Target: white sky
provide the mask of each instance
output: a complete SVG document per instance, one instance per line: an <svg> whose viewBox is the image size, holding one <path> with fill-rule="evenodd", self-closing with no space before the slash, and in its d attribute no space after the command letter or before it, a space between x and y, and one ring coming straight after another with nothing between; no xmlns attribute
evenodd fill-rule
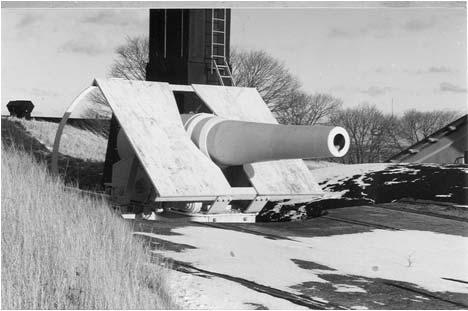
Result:
<svg viewBox="0 0 468 311"><path fill-rule="evenodd" d="M371 8L290 9L276 8L272 9L232 9L231 45L249 49L264 49L273 56L284 61L289 69L302 81L304 90L311 92L326 92L343 99L346 108L363 102L375 103L383 111L390 112L393 98L395 114L410 108L425 110L437 109L467 111L467 75L466 8ZM31 99L36 106L33 115L57 116L62 114L73 98L83 89L91 83L93 78L106 76L114 57L114 49L124 42L126 36L148 36L148 9L7 9L1 11L1 50L2 114L7 113L5 105L11 99Z"/></svg>

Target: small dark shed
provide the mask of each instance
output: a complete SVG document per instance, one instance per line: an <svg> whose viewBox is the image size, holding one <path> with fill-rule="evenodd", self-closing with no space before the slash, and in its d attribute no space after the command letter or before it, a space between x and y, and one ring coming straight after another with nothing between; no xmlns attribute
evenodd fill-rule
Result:
<svg viewBox="0 0 468 311"><path fill-rule="evenodd" d="M8 102L7 107L10 113L10 116L13 116L19 118L23 118L30 119L31 117L31 113L34 107L34 105L31 101L27 100L14 100Z"/></svg>

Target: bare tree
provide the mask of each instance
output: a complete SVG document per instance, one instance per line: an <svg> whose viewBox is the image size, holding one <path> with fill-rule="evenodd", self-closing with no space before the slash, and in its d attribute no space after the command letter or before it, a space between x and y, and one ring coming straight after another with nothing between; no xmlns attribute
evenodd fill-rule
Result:
<svg viewBox="0 0 468 311"><path fill-rule="evenodd" d="M231 52L232 73L237 86L255 87L259 92L263 99L274 113L279 109L279 105L289 100L292 94L299 90L300 86L298 79L291 74L284 64L263 51L250 51L234 49Z"/></svg>
<svg viewBox="0 0 468 311"><path fill-rule="evenodd" d="M122 78L132 80L146 80L146 66L148 62L149 48L148 38L139 37L127 37L126 41L123 45L119 46L116 50L117 57L112 66L110 72L110 76L116 78Z"/></svg>
<svg viewBox="0 0 468 311"><path fill-rule="evenodd" d="M125 43L116 48L117 57L114 61L109 72L109 76L115 78L120 78L132 80L146 80L146 65L148 61L149 49L148 39L141 37L127 37ZM107 102L101 92L97 91L92 93L87 97L93 106L88 108L83 114L83 117L88 118L108 118L110 114Z"/></svg>
<svg viewBox="0 0 468 311"><path fill-rule="evenodd" d="M288 124L307 125L311 125L324 120L334 111L341 106L341 100L337 99L330 95L317 93L313 95L308 94L300 90L301 85L299 81L286 67L283 62L276 59L265 52L260 50L252 51L233 49L231 53L232 73L237 86L255 87L258 91L271 110L277 117L280 123Z"/></svg>
<svg viewBox="0 0 468 311"><path fill-rule="evenodd" d="M88 119L108 119L112 116L112 112L105 98L102 94L101 91L96 89L90 93L87 97L89 105L82 114L82 117Z"/></svg>
<svg viewBox="0 0 468 311"><path fill-rule="evenodd" d="M347 155L343 158L343 162L354 163L380 162L394 152L391 148L391 135L395 122L395 118L390 116L386 116L373 105L363 104L355 108L350 108L338 111L331 116L331 123L335 125L342 126L348 131L351 141L351 146Z"/></svg>
<svg viewBox="0 0 468 311"><path fill-rule="evenodd" d="M300 91L296 91L291 94L282 102L277 104L276 114L279 122L284 124L305 125L312 125L321 122L326 122L329 117L342 106L342 101L328 94L318 93L311 95Z"/></svg>
<svg viewBox="0 0 468 311"><path fill-rule="evenodd" d="M412 109L405 112L400 121L398 134L404 147L407 147L423 139L442 127L454 120L459 116L459 113L454 111L440 111L423 112Z"/></svg>
<svg viewBox="0 0 468 311"><path fill-rule="evenodd" d="M341 101L327 94L319 94L309 95L299 90L300 84L297 78L292 75L283 63L262 51L249 51L234 49L231 53L231 60L234 78L238 86L255 87L273 112L282 123L311 125L324 120L335 110L341 106ZM109 76L119 78L138 80L145 80L149 49L147 39L142 37L127 38L125 43L116 49L117 56L109 72ZM90 94L90 100L94 103L95 107L89 111L88 116L101 116L108 112L104 107L108 104L100 92Z"/></svg>

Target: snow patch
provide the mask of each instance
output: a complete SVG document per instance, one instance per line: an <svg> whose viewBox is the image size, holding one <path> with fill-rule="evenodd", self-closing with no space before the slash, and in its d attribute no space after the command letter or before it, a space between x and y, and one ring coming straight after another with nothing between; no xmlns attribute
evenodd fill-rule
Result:
<svg viewBox="0 0 468 311"><path fill-rule="evenodd" d="M369 183L367 183L363 181L364 178L368 178L371 181L373 181L373 179L368 177L365 175L361 175L360 177L355 180L355 183L359 186L364 189L365 188L367 188L365 187L372 185Z"/></svg>
<svg viewBox="0 0 468 311"><path fill-rule="evenodd" d="M344 284L333 284L333 286L336 290L334 291L339 292L357 292L366 293L367 291L359 287L354 285Z"/></svg>
<svg viewBox="0 0 468 311"><path fill-rule="evenodd" d="M324 303L328 303L330 302L322 298L318 297L311 297L312 299L317 301L320 302Z"/></svg>
<svg viewBox="0 0 468 311"><path fill-rule="evenodd" d="M384 182L384 186L385 185L400 184L402 182L400 181L386 181L388 182Z"/></svg>
<svg viewBox="0 0 468 311"><path fill-rule="evenodd" d="M326 161L322 160L312 160L308 159L310 160L303 160L309 170L313 170L326 167L340 166L343 165L342 163Z"/></svg>
<svg viewBox="0 0 468 311"><path fill-rule="evenodd" d="M464 293L468 293L468 288L460 284L452 284L448 281L442 280L441 277L458 278L468 274L468 238L464 237L417 230L397 231L375 230L371 232L325 237L304 238L294 237L297 241L302 241L315 248L319 248L321 252L316 252L313 261L324 262L328 266L346 274L359 275L370 278L382 278L416 284L430 291L448 291ZM410 260L411 265L407 265Z"/></svg>
<svg viewBox="0 0 468 311"><path fill-rule="evenodd" d="M313 170L313 175L315 179L318 183L335 184L341 181L351 177L355 175L361 175L372 172L377 171L381 171L394 164L388 163L368 163L366 164L342 165L317 169Z"/></svg>
<svg viewBox="0 0 468 311"><path fill-rule="evenodd" d="M422 170L418 169L407 166L398 165L398 166L393 167L387 171L381 174L386 175L399 174L404 173L408 175L416 175L420 173L421 171Z"/></svg>
<svg viewBox="0 0 468 311"><path fill-rule="evenodd" d="M308 308L294 304L288 301L255 291L237 283L220 278L212 277L208 279L191 274L182 273L174 270L170 272L169 279L170 292L172 293L176 303L184 309L208 309L212 310L229 309L235 309L239 310L246 309L254 309L256 305L262 305L269 309L298 309L303 310Z"/></svg>
<svg viewBox="0 0 468 311"><path fill-rule="evenodd" d="M435 195L435 197L452 197L452 196L451 192L450 194L440 195Z"/></svg>
<svg viewBox="0 0 468 311"><path fill-rule="evenodd" d="M428 298L423 296L417 295L413 297L416 298L423 300L431 300Z"/></svg>
<svg viewBox="0 0 468 311"><path fill-rule="evenodd" d="M468 293L466 285L441 279L441 277L463 279L468 273L468 238L464 237L431 232L410 230L400 231L375 230L370 232L318 237L290 237L295 240L271 240L257 235L215 228L189 227L174 228L173 235L139 233L176 243L187 244L197 247L180 252L168 251L156 251L180 261L189 262L195 266L207 270L231 275L283 290L292 291L291 286L307 282L329 283L320 277L321 272L301 268L293 262L291 258L317 263L335 269L342 274L363 276L369 278L380 278L412 283L431 291L444 291ZM236 257L230 256L231 252L235 253ZM409 258L412 264L408 267Z"/></svg>
<svg viewBox="0 0 468 311"><path fill-rule="evenodd" d="M296 265L291 259L309 260L311 249L302 243L286 240L271 240L257 235L214 228L185 227L172 230L176 235L168 236L148 233L144 235L151 236L174 243L187 244L197 247L196 248L177 253L164 250L156 250L155 252L169 256L176 260L192 263L199 268L243 278L265 285L292 292L290 286L307 282L314 282L329 283L310 270L303 269ZM230 256L231 251L237 256Z"/></svg>

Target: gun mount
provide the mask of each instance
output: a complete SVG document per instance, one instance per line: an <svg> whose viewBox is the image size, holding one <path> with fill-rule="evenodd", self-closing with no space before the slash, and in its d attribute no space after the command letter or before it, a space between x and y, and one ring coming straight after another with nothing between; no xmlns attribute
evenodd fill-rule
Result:
<svg viewBox="0 0 468 311"><path fill-rule="evenodd" d="M112 199L116 204L126 206L137 204L149 209L161 208L183 210L199 221L235 221L248 222L255 221L255 216L269 202L287 201L306 202L317 200L323 196L323 192L301 158L315 158L335 156L343 156L349 148L349 138L347 132L341 127L279 125L255 89L249 88L201 85L171 85L166 83L110 79L106 80L95 80L92 86L79 95L65 113L57 131L51 168L56 172L60 138L67 119L77 104L90 92L97 87L107 100L121 128L120 133L117 137L117 148L119 160L112 165L112 182L108 184ZM174 95L175 92L193 92L213 114L180 115Z"/></svg>

